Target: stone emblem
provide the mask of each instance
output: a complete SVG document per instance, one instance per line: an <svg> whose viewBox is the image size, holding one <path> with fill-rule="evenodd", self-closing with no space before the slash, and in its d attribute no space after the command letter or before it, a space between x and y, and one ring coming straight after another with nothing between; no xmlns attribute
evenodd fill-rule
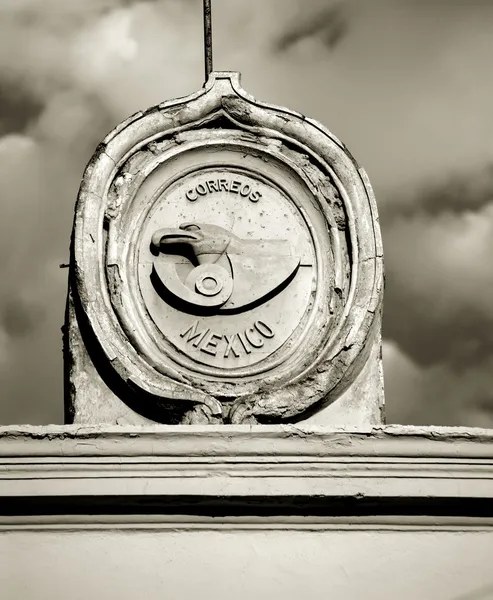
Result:
<svg viewBox="0 0 493 600"><path fill-rule="evenodd" d="M223 377L234 376L237 369L260 363L280 348L293 333L308 308L314 276L315 259L309 231L301 215L282 191L252 173L223 170L200 171L177 181L162 193L148 217L142 234L139 262L139 283L146 307L152 320L161 333L181 354L174 358L193 369L195 363L223 370Z"/></svg>
<svg viewBox="0 0 493 600"><path fill-rule="evenodd" d="M166 422L267 422L298 418L333 402L357 381L379 340L382 270L381 248L373 198L366 178L336 140L316 124L284 109L260 105L243 92L232 74L213 74L204 90L184 100L167 104L130 119L106 139L89 165L81 187L75 228L71 290L72 324L80 334L91 362L104 377L104 398L121 402L148 419Z"/></svg>

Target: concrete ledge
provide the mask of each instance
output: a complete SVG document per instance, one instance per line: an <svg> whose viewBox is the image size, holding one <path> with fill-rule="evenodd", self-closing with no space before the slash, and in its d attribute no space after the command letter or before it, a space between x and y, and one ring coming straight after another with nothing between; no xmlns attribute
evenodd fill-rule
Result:
<svg viewBox="0 0 493 600"><path fill-rule="evenodd" d="M448 458L493 458L493 429L450 427L418 427L394 425L364 428L330 428L317 426L307 427L292 425L276 426L223 425L216 427L208 425L103 426L59 425L41 426L16 425L0 427L0 457L31 457L42 456L77 457L140 456L155 457L166 456L207 457L231 455L235 458L254 455L265 456L312 456L331 457L340 456Z"/></svg>
<svg viewBox="0 0 493 600"><path fill-rule="evenodd" d="M261 504L272 498L310 499L317 498L396 499L400 498L457 500L493 498L493 430L451 428L423 428L392 426L363 431L308 429L291 426L256 427L242 426L188 426L132 428L108 428L67 426L53 427L18 426L0 429L0 496L4 498L64 498L69 513L71 498L131 498L174 499L178 510L181 498L254 498Z"/></svg>

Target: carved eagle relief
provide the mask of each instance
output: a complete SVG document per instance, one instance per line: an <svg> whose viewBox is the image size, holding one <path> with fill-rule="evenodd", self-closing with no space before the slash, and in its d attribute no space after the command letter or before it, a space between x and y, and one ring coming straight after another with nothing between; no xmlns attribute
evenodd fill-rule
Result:
<svg viewBox="0 0 493 600"><path fill-rule="evenodd" d="M300 257L293 254L292 247L287 240L242 239L220 226L200 223L184 223L177 228L161 229L152 235L151 247L156 257L153 264L153 280L156 287L165 300L189 312L239 312L260 304L281 291L294 277L300 265Z"/></svg>

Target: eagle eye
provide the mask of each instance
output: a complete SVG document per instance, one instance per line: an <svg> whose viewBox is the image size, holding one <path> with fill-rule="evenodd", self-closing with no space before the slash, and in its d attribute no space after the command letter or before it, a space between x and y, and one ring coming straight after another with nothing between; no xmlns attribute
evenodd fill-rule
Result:
<svg viewBox="0 0 493 600"><path fill-rule="evenodd" d="M200 227L197 225L193 223L188 223L180 226L180 230L181 229L188 231L195 231L200 230Z"/></svg>

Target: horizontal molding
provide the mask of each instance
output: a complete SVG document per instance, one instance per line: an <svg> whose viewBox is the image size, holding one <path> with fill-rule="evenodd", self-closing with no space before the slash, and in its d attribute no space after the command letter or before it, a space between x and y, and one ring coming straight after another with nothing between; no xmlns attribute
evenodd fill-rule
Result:
<svg viewBox="0 0 493 600"><path fill-rule="evenodd" d="M54 458L85 457L230 457L259 456L327 457L443 458L493 458L493 430L465 428L389 426L364 429L332 429L291 425L269 426L198 426L190 425L134 427L126 426L22 426L0 427L0 457L50 457Z"/></svg>
<svg viewBox="0 0 493 600"><path fill-rule="evenodd" d="M73 498L133 497L138 498L187 496L194 497L271 497L404 498L493 498L493 432L479 429L402 427L394 426L355 431L289 426L205 426L171 426L110 428L69 426L47 427L4 427L0 431L0 498L64 497L68 513Z"/></svg>
<svg viewBox="0 0 493 600"><path fill-rule="evenodd" d="M421 531L431 532L464 531L492 532L493 528L493 518L486 519L457 517L376 517L272 517L268 518L252 517L190 517L179 515L70 515L53 517L32 517L26 516L0 517L0 532L31 531L29 532L122 530L143 531L167 530L176 531L201 531L205 530L236 531L268 530L277 531L363 531L369 530L410 532Z"/></svg>
<svg viewBox="0 0 493 600"><path fill-rule="evenodd" d="M418 462L379 463L371 462L314 462L292 463L279 456L276 461L269 460L251 464L239 461L195 463L157 463L144 464L120 462L98 464L94 462L84 463L66 460L60 463L21 463L4 460L0 462L0 496L89 496L130 495L146 496L165 495L273 496L284 495L333 496L412 497L493 498L493 463L479 464L470 460L462 462Z"/></svg>

